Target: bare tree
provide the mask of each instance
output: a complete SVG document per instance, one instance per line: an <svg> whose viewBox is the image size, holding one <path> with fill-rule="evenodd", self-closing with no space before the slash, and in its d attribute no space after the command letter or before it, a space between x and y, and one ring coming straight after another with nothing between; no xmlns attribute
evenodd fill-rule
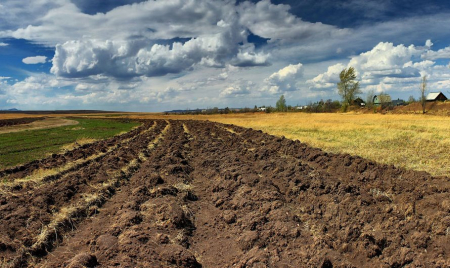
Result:
<svg viewBox="0 0 450 268"><path fill-rule="evenodd" d="M373 89L369 90L366 94L366 107L371 108L373 107L373 100L375 95L375 91Z"/></svg>
<svg viewBox="0 0 450 268"><path fill-rule="evenodd" d="M426 113L426 99L427 81L427 77L425 74L422 78L421 83L419 89L421 94L421 98L420 100L422 108L423 115L424 114Z"/></svg>
<svg viewBox="0 0 450 268"><path fill-rule="evenodd" d="M416 102L416 98L415 100L414 96L410 95L412 96L409 96L408 103L410 104Z"/></svg>
<svg viewBox="0 0 450 268"><path fill-rule="evenodd" d="M383 109L391 105L392 100L389 94L387 94L383 92L381 92L378 96L379 101Z"/></svg>

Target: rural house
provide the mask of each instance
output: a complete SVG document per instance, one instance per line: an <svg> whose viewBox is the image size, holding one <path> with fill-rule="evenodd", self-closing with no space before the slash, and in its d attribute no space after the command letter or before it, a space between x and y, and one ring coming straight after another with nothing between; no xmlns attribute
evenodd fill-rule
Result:
<svg viewBox="0 0 450 268"><path fill-rule="evenodd" d="M353 101L353 105L354 105L358 106L363 107L365 106L365 102L360 98L359 97L357 98Z"/></svg>
<svg viewBox="0 0 450 268"><path fill-rule="evenodd" d="M446 101L447 99L447 97L441 92L430 92L426 97L426 101L429 102L442 101Z"/></svg>
<svg viewBox="0 0 450 268"><path fill-rule="evenodd" d="M391 105L394 106L398 106L405 105L405 101L401 99L398 98L397 100L392 100L392 101Z"/></svg>
<svg viewBox="0 0 450 268"><path fill-rule="evenodd" d="M388 94L383 94L383 93L379 95L375 95L373 98L373 104L377 106L380 105L387 105L391 104L392 101L390 95Z"/></svg>

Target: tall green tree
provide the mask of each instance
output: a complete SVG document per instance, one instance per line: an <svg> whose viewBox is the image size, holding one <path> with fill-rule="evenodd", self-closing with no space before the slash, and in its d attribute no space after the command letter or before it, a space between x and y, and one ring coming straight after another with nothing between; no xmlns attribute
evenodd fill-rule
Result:
<svg viewBox="0 0 450 268"><path fill-rule="evenodd" d="M280 112L282 112L286 111L286 101L284 95L281 95L279 99L276 103L276 110Z"/></svg>
<svg viewBox="0 0 450 268"><path fill-rule="evenodd" d="M337 85L339 95L342 97L344 107L348 107L351 103L355 99L356 95L361 93L360 86L358 81L356 81L356 75L355 70L352 66L347 69L343 69L340 74L339 77L340 77L340 81Z"/></svg>

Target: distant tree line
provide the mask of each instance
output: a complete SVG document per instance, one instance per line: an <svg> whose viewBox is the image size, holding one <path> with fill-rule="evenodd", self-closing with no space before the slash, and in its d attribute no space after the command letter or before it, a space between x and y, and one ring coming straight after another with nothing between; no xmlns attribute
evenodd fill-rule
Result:
<svg viewBox="0 0 450 268"><path fill-rule="evenodd" d="M172 111L166 113L189 114L221 114L266 112L264 113L281 112L296 112L325 113L336 112L340 111L345 112L351 107L364 107L372 109L376 112L383 109L393 109L389 95L381 93L377 95L378 107L374 104L375 90L369 90L366 94L366 99L364 102L358 95L362 93L360 89L360 84L357 80L356 71L352 66L341 71L339 75L340 82L337 83L337 90L342 99L341 101L329 99L325 101L323 99L316 102L311 102L307 105L301 106L295 106L287 105L285 96L281 95L275 104L275 107L269 106L265 106L257 107L256 105L252 108L227 108L220 109L217 107L203 109ZM420 85L421 98L417 101L412 95L404 104L410 104L416 102L420 102L423 108L423 113L425 113L425 109L427 81L426 76L424 76ZM384 101L383 98L389 98Z"/></svg>

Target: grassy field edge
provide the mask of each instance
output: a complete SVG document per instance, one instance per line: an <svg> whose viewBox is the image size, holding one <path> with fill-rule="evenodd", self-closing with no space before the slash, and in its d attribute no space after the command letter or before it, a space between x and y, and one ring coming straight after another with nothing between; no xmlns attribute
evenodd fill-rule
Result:
<svg viewBox="0 0 450 268"><path fill-rule="evenodd" d="M139 122L126 121L122 120L94 119L80 118L72 117L69 119L78 121L80 124L46 129L32 130L27 130L19 132L0 134L0 169L6 168L43 158L49 155L73 148L75 142L79 145L114 136L115 135L129 131L134 127L138 126Z"/></svg>

